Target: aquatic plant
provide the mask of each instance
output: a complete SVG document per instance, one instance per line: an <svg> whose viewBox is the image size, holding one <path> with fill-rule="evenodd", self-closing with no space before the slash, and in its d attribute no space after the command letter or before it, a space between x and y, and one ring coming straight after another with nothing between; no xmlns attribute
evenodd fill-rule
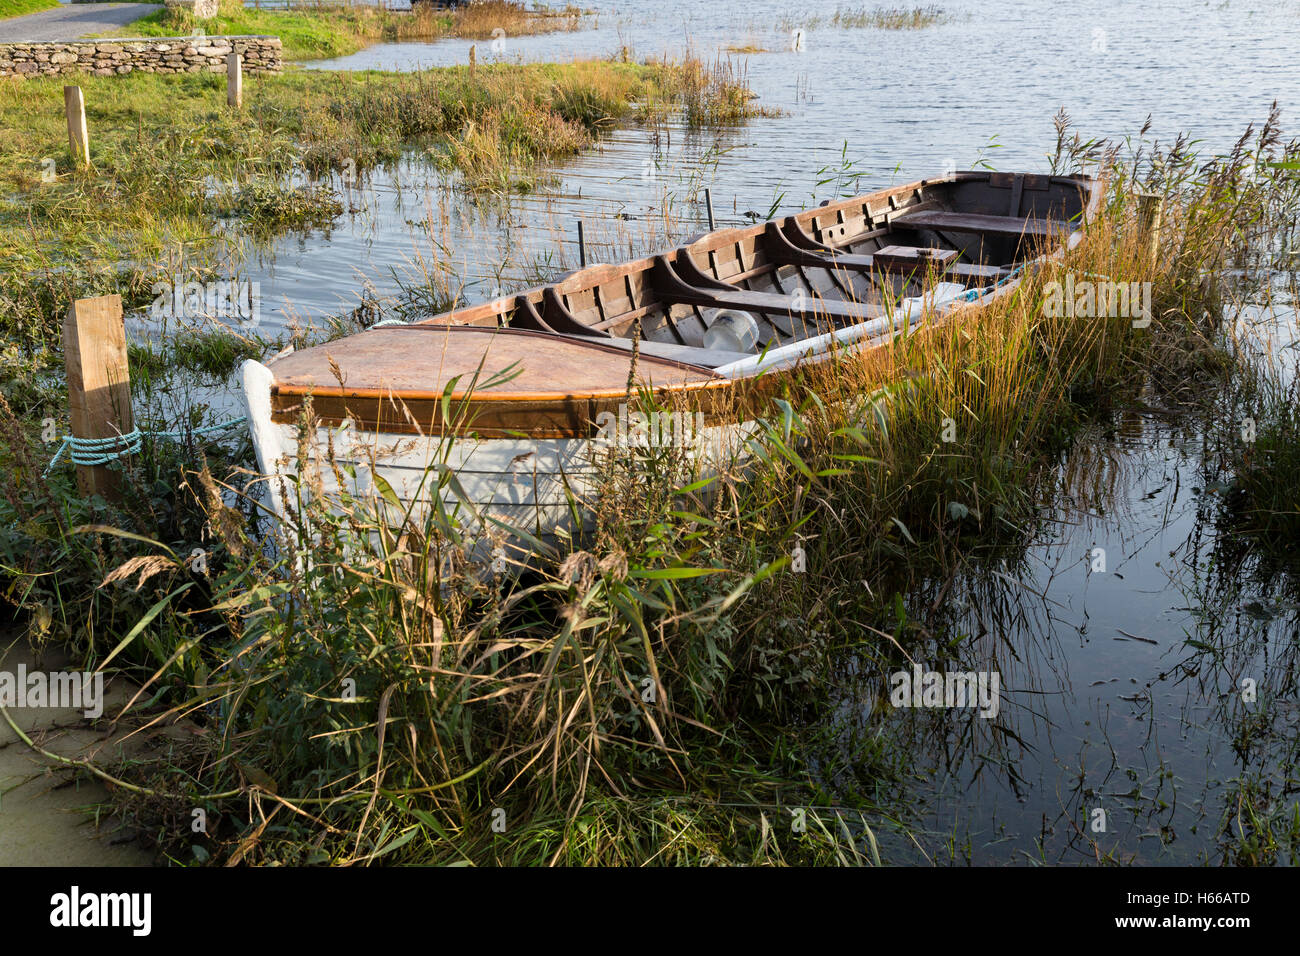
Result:
<svg viewBox="0 0 1300 956"><path fill-rule="evenodd" d="M303 444L300 475L281 500L290 517L273 549L258 542L270 527L250 475L191 464L177 506L202 533L209 571L182 596L184 535L134 537L108 560L65 550L71 529L51 526L33 502L11 499L5 519L10 596L100 660L108 652L175 716L188 715L211 729L178 764L113 768L147 789L148 819L173 858L228 862L705 863L857 863L881 861L880 837L905 826L876 789L862 788L858 805L835 806L825 768L810 764L807 747L826 703L820 690L839 667L892 661L929 638L902 608L906 582L937 579L977 553L1013 551L1035 535L1040 503L1064 478L1053 465L1080 430L1144 387L1189 404L1236 371L1224 294L1195 264L1222 265L1222 238L1268 223L1284 182L1241 200L1247 156L1292 155L1271 125L1229 156L1172 164L1165 149L1124 156L1070 136L1063 123L1055 169L1086 165L1111 179L1110 200L1075 249L1026 271L1012 294L864 353L812 368L760 407L746 458L710 478L670 448L602 458L592 534L537 551L515 575L483 561L483 536L447 469L428 470L429 512L404 512L394 495L352 496L346 466L326 447L313 466ZM1071 275L1150 284L1151 315L1049 313L1050 287ZM87 581L127 577L148 558L160 571L141 586L141 616L122 622ZM834 770L882 787L906 770L905 756L877 745ZM6 465L29 477L36 463L20 450L31 425L11 418ZM1165 215L1157 238L1135 185L1162 195ZM94 548L121 541L104 520L77 539ZM197 841L187 823L194 805L219 822ZM134 529L155 519L128 513L116 520ZM303 436L316 433L309 402L302 410Z"/></svg>
<svg viewBox="0 0 1300 956"><path fill-rule="evenodd" d="M867 28L897 30L921 29L947 22L952 19L952 15L935 5L906 8L868 7L864 6L852 7L838 6L830 15L814 14L800 17L788 16L781 21L781 29L786 33L799 29L817 29L823 26L845 29L863 29Z"/></svg>
<svg viewBox="0 0 1300 956"><path fill-rule="evenodd" d="M546 165L574 155L648 101L722 122L755 115L742 78L710 72L694 62L654 66L589 60L561 65L494 64L395 74L306 71L279 76L249 77L242 111L224 110L223 78L209 74L83 77L91 137L91 169L72 168L63 145L62 79L54 77L0 85L0 121L10 133L0 145L0 178L14 188L0 203L0 330L31 351L58 342L64 307L76 297L120 291L129 310L149 300L154 282L229 267L231 233L253 245L287 231L325 225L341 211L336 187L420 150L453 175L461 188L480 191L531 190L547 178Z"/></svg>

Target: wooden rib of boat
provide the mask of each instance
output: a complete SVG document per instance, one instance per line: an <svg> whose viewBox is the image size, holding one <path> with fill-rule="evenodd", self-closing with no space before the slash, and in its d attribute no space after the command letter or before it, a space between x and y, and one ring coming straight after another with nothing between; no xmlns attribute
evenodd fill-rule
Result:
<svg viewBox="0 0 1300 956"><path fill-rule="evenodd" d="M428 499L430 465L457 475L457 508L537 535L563 524L571 499L585 500L595 447L609 438L609 426L646 428L628 408L629 386L650 390L657 405L674 409L695 448L716 456L733 452L746 426L736 420L737 394L801 364L825 360L836 351L865 349L971 301L984 302L1015 287L1017 270L1034 257L1059 255L1101 203L1102 184L1089 178L989 172L963 172L834 202L752 226L710 232L677 248L623 264L589 266L549 284L405 325L377 328L244 368L245 393L260 469L272 479L272 501L283 516L287 480L297 471L301 437L310 457L332 456L346 469L320 468L322 493L337 491L329 476L347 473L352 494L389 490L405 504ZM753 333L706 343L711 326L724 316ZM300 436L302 407L309 396L317 432Z"/></svg>

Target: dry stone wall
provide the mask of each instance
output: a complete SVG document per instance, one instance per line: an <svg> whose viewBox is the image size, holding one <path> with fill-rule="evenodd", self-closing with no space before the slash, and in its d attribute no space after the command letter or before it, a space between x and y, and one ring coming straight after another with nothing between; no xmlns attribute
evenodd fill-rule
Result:
<svg viewBox="0 0 1300 956"><path fill-rule="evenodd" d="M226 57L233 50L241 54L245 74L278 73L282 67L282 50L280 38L272 36L192 36L175 38L132 38L0 44L0 76L28 76L70 74L90 74L106 76L136 71L156 73L221 72L226 69Z"/></svg>

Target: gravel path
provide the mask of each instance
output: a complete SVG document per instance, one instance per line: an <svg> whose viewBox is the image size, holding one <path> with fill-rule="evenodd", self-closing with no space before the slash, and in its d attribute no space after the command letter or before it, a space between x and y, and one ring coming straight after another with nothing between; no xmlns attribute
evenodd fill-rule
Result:
<svg viewBox="0 0 1300 956"><path fill-rule="evenodd" d="M109 34L116 29L162 8L162 4L130 3L83 3L79 4L65 4L59 8L34 13L0 21L0 42L62 41L76 39L92 34Z"/></svg>

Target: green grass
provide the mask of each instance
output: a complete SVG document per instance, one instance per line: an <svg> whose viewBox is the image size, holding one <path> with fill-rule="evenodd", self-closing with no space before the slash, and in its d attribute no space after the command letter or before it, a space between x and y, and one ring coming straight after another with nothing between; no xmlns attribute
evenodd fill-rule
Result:
<svg viewBox="0 0 1300 956"><path fill-rule="evenodd" d="M286 60L303 60L344 56L380 41L431 40L446 36L490 37L492 29L502 28L507 36L580 29L583 17L575 8L543 15L527 12L520 4L496 1L456 11L418 10L411 13L362 4L308 7L291 10L263 10L222 0L218 17L199 21L183 11L158 11L115 32L113 36L164 36L187 35L197 27L210 34L279 35Z"/></svg>
<svg viewBox="0 0 1300 956"><path fill-rule="evenodd" d="M0 20L6 20L10 17L21 17L28 13L38 13L42 10L52 10L59 6L59 0L0 0Z"/></svg>
<svg viewBox="0 0 1300 956"><path fill-rule="evenodd" d="M290 174L300 168L316 179L351 169L360 175L418 149L473 190L532 189L548 165L579 153L616 122L645 118L645 103L735 122L757 112L735 78L710 79L696 63L656 66L604 61L559 64L494 64L406 73L298 71L246 79L242 111L225 108L224 77L207 73L82 78L91 148L91 169L73 169L66 145L61 77L0 85L0 184L0 331L32 350L56 342L66 302L88 295L120 291L129 309L148 301L157 278L188 277L214 266L207 253L219 246L217 216L233 216L241 232L254 239L329 221L340 211L339 197L327 181L304 183Z"/></svg>
<svg viewBox="0 0 1300 956"><path fill-rule="evenodd" d="M345 56L385 37L386 31L396 40L398 22L382 9L364 6L294 10L262 10L223 2L218 17L200 21L186 14L158 11L128 25L113 35L162 37L186 35L197 26L209 34L246 35L274 35L281 37L285 59L298 60ZM443 35L450 26L451 17L426 18L427 39ZM401 38L415 38L418 34L412 33Z"/></svg>
<svg viewBox="0 0 1300 956"><path fill-rule="evenodd" d="M199 332L192 329L182 329L161 342L129 343L129 363L134 380L144 376L163 382L178 369L185 370L208 382L219 382L231 375L243 360L260 358L266 353L266 343L258 339L227 331Z"/></svg>
<svg viewBox="0 0 1300 956"><path fill-rule="evenodd" d="M55 8L60 6L58 0L0 0L0 20Z"/></svg>
<svg viewBox="0 0 1300 956"><path fill-rule="evenodd" d="M535 571L506 580L473 573L472 536L445 473L430 472L442 510L394 522L367 499L314 497L310 469L289 500L297 515L279 554L259 545L237 472L194 457L180 482L149 460L130 465L134 502L111 517L116 527L157 540L153 545L98 529L72 530L89 512L64 475L40 480L41 453L21 419L0 413L0 557L37 634L62 636L93 662L133 632L117 661L147 685L146 694L211 727L168 763L121 769L153 794L121 797L175 859L197 862L567 864L856 864L882 861L875 834L903 826L881 794L907 773L907 755L879 742L877 716L862 735L877 742L835 759L831 773L860 782L858 804L840 811L808 752L835 736L826 691L847 661L868 675L902 660L893 648L925 640L891 581L933 581L978 554L1013 554L1034 538L1037 510L1051 493L1059 451L1110 403L1152 387L1188 399L1213 392L1231 369L1222 349L1226 312L1203 272L1223 267L1227 239L1271 214L1265 196L1241 203L1243 170L1253 155L1245 145L1225 159L1156 155L1139 182L1167 198L1160 256L1151 257L1133 216L1138 165L1114 173L1109 203L1063 262L1030 271L1015 292L957 323L812 370L761 412L746 471L706 480L670 450L602 460L595 534L538 560ZM1126 319L1044 318L1045 285L1065 271L1152 282L1156 320L1143 330ZM196 805L220 823L198 838L183 823ZM203 343L196 347L223 368L239 349ZM100 581L151 571L139 592ZM208 555L209 573L198 576L184 561L200 545ZM802 542L807 570L791 573L791 548ZM1271 824L1273 836L1295 833L1292 814ZM955 419L957 441L942 439L944 414ZM796 807L809 807L805 829L792 827ZM130 628L156 606L148 627Z"/></svg>

